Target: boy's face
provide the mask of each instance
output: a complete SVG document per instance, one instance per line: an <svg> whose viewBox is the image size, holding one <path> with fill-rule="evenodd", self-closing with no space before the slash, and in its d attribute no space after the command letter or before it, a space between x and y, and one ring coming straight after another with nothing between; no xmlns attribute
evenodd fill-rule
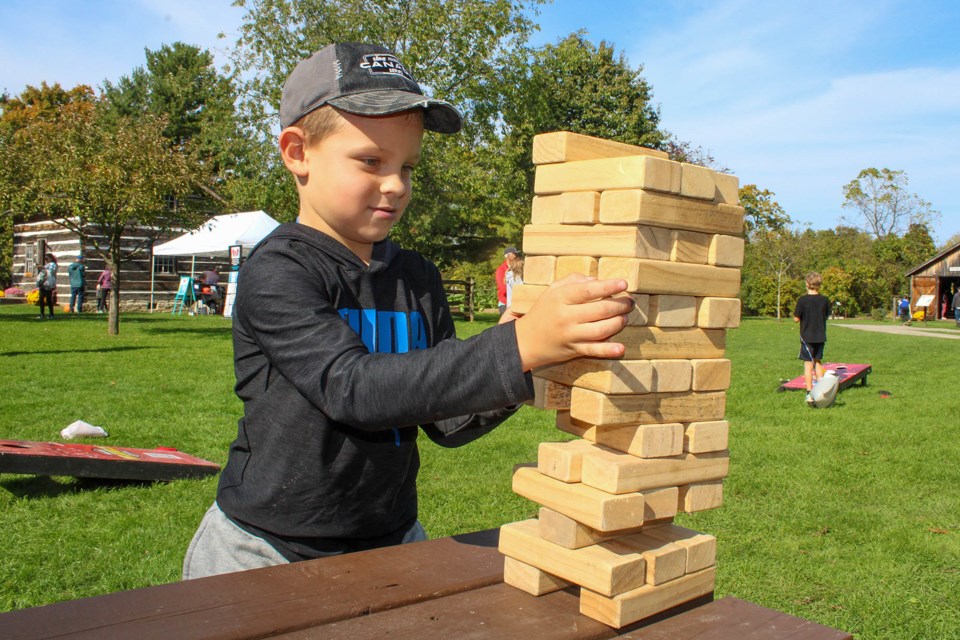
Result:
<svg viewBox="0 0 960 640"><path fill-rule="evenodd" d="M341 242L366 262L370 260L373 244L386 238L394 224L401 218L411 198L411 174L419 160L424 128L422 112L409 111L394 115L379 117L365 117L339 112L344 121L341 127L314 145L304 149L304 161L308 172L298 178L300 201L300 222L324 232Z"/></svg>

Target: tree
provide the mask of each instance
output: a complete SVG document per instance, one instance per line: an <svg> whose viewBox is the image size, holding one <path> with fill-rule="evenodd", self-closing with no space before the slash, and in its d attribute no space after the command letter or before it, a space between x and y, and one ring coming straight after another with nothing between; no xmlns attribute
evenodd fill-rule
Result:
<svg viewBox="0 0 960 640"><path fill-rule="evenodd" d="M743 269L743 279L742 296L745 306L750 310L760 313L775 315L779 322L784 312L790 313L790 308L802 291L799 266L801 261L801 247L799 235L788 229L778 231L768 230L756 234L746 248Z"/></svg>
<svg viewBox="0 0 960 640"><path fill-rule="evenodd" d="M197 162L202 164L206 174L206 186L222 200L221 192L229 192L228 181L245 177L243 169L250 166L249 156L256 157L257 151L249 136L243 134L234 108L238 97L231 79L215 70L213 54L192 45L176 42L154 51L145 48L146 67L136 67L129 76L124 76L115 84L104 80L105 117L109 123L124 117L138 119L142 116L163 117L166 121L163 134L173 147L185 150L189 149ZM237 209L224 202L226 208Z"/></svg>
<svg viewBox="0 0 960 640"><path fill-rule="evenodd" d="M844 202L842 206L856 212L862 223L860 228L872 234L879 240L892 235L904 233L910 225L917 224L931 225L938 220L940 215L930 203L907 191L908 177L904 171L898 170L868 168L862 170L857 177L843 187Z"/></svg>
<svg viewBox="0 0 960 640"><path fill-rule="evenodd" d="M23 171L17 192L7 195L13 208L29 216L50 216L60 225L79 235L84 245L94 250L115 272L108 326L109 334L119 333L119 300L123 262L148 249L154 240L173 227L192 225L198 221L198 211L189 198L201 184L198 167L183 150L173 148L162 134L168 123L162 118L144 116L134 120L125 116L108 123L102 103L93 103L90 108L62 108L50 119L39 119L17 130L0 150L0 166L9 163ZM122 239L135 236L140 240L135 246L123 246Z"/></svg>
<svg viewBox="0 0 960 640"><path fill-rule="evenodd" d="M789 216L774 198L775 194L771 191L766 189L761 190L754 184L748 184L741 187L739 191L739 201L744 210L744 217L745 234L748 241L755 236L762 236L768 232L780 233L785 231L793 222Z"/></svg>
<svg viewBox="0 0 960 640"><path fill-rule="evenodd" d="M95 101L92 89L84 84L67 91L58 84L49 86L44 82L39 87L29 86L17 97L3 95L0 99L0 155L4 159L0 164L0 283L9 284L12 278L13 226L26 219L25 212L15 207L14 198L24 187L28 178L32 160L29 154L15 154L10 151L16 143L17 132L44 122L56 123L66 113L83 113L93 109Z"/></svg>

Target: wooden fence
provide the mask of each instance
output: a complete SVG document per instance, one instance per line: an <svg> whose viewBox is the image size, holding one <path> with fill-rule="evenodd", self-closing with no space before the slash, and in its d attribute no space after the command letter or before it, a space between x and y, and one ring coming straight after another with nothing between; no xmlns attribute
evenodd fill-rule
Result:
<svg viewBox="0 0 960 640"><path fill-rule="evenodd" d="M473 277L468 277L467 280L443 280L444 287L452 313L458 314L462 314L465 319L472 322L474 319L475 305L474 301L475 285L475 281Z"/></svg>

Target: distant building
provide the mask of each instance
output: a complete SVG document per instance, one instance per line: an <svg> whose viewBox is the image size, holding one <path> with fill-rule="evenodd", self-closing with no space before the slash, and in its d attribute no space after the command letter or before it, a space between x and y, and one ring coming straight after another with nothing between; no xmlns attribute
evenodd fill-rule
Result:
<svg viewBox="0 0 960 640"><path fill-rule="evenodd" d="M936 256L912 269L906 274L910 279L910 296L912 309L917 310L916 305L923 295L930 296L931 303L924 307L927 318L932 319L954 318L954 311L952 307L952 297L960 286L960 243L957 243ZM948 299L945 310L943 303L945 295Z"/></svg>
<svg viewBox="0 0 960 640"><path fill-rule="evenodd" d="M13 256L11 274L12 284L28 292L36 288L37 269L43 265L43 255L48 252L55 254L60 266L57 278L58 305L69 302L70 290L67 266L83 253L87 269L86 275L87 305L94 300L96 283L105 266L94 246L86 245L80 236L48 219L36 219L13 226ZM162 308L171 306L178 287L180 274L198 274L208 269L216 269L223 273L229 270L229 258L161 257L157 256L154 274L155 307ZM150 248L134 259L126 260L121 265L121 309L146 310L150 302L151 283ZM124 248L132 249L148 241L151 235L146 227L142 227L142 235L135 230L122 239ZM177 228L153 240L156 245L187 231ZM91 233L89 237L95 242L106 242L105 238Z"/></svg>

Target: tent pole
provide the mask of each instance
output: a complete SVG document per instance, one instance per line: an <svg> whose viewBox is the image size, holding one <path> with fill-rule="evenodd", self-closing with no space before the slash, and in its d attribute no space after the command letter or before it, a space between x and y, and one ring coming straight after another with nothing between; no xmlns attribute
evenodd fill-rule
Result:
<svg viewBox="0 0 960 640"><path fill-rule="evenodd" d="M150 253L151 259L151 286L149 302L149 313L153 313L154 309L154 299L155 267L155 257L153 254L153 248L151 244L151 249Z"/></svg>

